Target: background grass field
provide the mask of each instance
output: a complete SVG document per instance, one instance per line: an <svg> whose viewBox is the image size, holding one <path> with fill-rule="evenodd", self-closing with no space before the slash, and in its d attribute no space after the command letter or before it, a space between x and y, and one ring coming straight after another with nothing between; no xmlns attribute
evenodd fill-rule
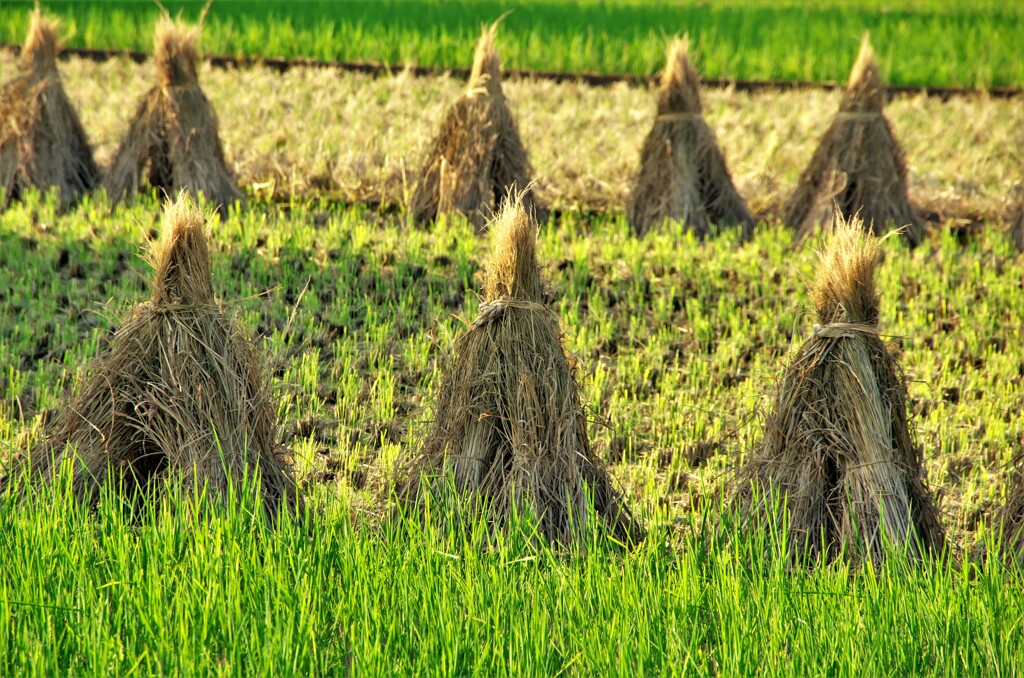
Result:
<svg viewBox="0 0 1024 678"><path fill-rule="evenodd" d="M343 2L336 0L217 0L209 14L203 44L207 53L345 60L467 67L482 23L489 23L512 8L502 27L500 49L506 67L523 69L652 74L662 67L667 37L688 32L695 41L703 74L710 78L845 81L863 31L871 31L885 77L898 86L1024 86L1024 64L1018 48L1024 41L1024 5L990 0L885 2L878 0L812 2L808 0L733 0L715 3L660 0L519 0L511 3L494 0L384 0ZM147 0L85 2L56 0L44 3L48 11L63 16L75 31L68 44L73 46L149 50L157 8ZM0 43L21 43L31 1L7 0L0 22ZM196 18L204 1L167 1L168 9Z"/></svg>
<svg viewBox="0 0 1024 678"><path fill-rule="evenodd" d="M729 232L700 245L676 225L635 240L619 215L585 220L570 215L541 229L540 254L568 335L568 346L580 359L595 444L653 530L640 550L628 554L598 536L583 557L536 549L519 536L486 550L470 537L422 532L411 522L384 518L375 497L396 459L421 441L451 342L474 312L490 244L460 220L427 231L409 229L401 216L297 202L287 208L257 203L212 226L215 286L266 350L278 393L283 438L295 453L300 484L311 497L311 515L268 530L252 517L252 502L196 522L176 498L157 516L129 520L108 500L96 515L76 508L60 488L27 504L0 500L0 672L103 674L110 672L230 674L331 671L577 675L659 673L1009 674L1024 661L1024 603L1018 578L995 557L979 570L963 564L971 547L992 537L987 520L1005 497L1011 458L1024 444L1015 414L1023 409L1024 271L1006 236L994 227L966 243L940 230L912 254L891 238L879 276L884 331L900 344L910 380L910 407L951 539L950 561L910 564L897 557L881 571L850 572L843 564L802 574L763 554L778 546L764 535L712 529L721 516L721 491L760 435L760 417L783 363L810 330L805 280L815 271L811 248L789 252L789 232L768 225L742 247ZM146 243L160 225L156 201L113 211L100 199L63 216L32 197L4 214L0 236L0 460L30 447L80 368L102 348L126 307L147 297Z"/></svg>

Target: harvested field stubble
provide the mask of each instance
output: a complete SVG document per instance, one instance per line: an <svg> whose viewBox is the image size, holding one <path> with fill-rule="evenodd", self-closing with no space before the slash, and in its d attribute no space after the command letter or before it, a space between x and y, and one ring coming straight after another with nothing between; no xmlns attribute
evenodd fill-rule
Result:
<svg viewBox="0 0 1024 678"><path fill-rule="evenodd" d="M224 121L246 120L246 125L227 124L220 132L240 185L257 187L258 195L301 196L406 204L411 196L416 170L449 103L465 93L465 83L454 78L415 78L400 72L384 78L314 69L296 69L281 75L264 68L230 71L200 67L200 74L212 106ZM604 89L569 83L506 80L501 87L516 105L516 118L522 138L529 140L538 200L555 209L621 209L626 203L644 138L654 121L651 89L619 85ZM972 96L942 101L922 96L896 98L886 106L886 115L910 162L908 180L910 198L924 211L939 219L954 217L1004 219L1006 195L1019 171L1019 130L1024 128L1024 108L1019 101ZM822 121L834 115L841 94L816 91L754 95L714 89L703 93L704 120L713 128L736 185L755 215L782 218L784 203L820 138ZM109 102L114 93L128 100L144 96L155 76L153 65L114 60L103 63L74 59L62 64L66 91L81 113L101 165L109 163L130 122ZM10 53L0 51L0 70L15 63ZM572 138L572 153L566 153L566 138Z"/></svg>
<svg viewBox="0 0 1024 678"><path fill-rule="evenodd" d="M674 515L713 507L725 471L760 438L760 426L748 413L767 401L781 361L800 344L810 302L803 280L816 272L812 248L791 251L788 230L759 229L751 242L738 247L733 234L710 238L701 246L677 223L637 241L622 218L565 216L539 234L538 255L575 353L586 367L582 400L613 427L590 424L590 438L631 497L649 497ZM396 456L427 436L426 418L417 415L440 387L442 359L434 341L445 345L465 328L456 316L473 318L490 248L461 220L431 230L408 229L403 216L298 204L280 209L243 210L216 228L211 251L216 285L223 298L238 299L239 319L272 356L285 442L296 455L301 484L361 488L379 464L389 470ZM973 536L996 505L1018 440L1011 413L1024 407L1020 352L1024 311L1018 255L1001 228L988 228L965 245L948 233L911 253L893 238L882 244L887 262L876 272L886 333L898 339L908 380L908 407L924 449L927 475L941 491L942 512L955 544ZM58 408L76 369L95 358L123 314L96 312L97 298L118 310L147 300L149 269L139 257L140 229L158 228L159 205L147 198L136 207L56 215L48 204L15 203L5 216L0 243L0 369L8 377L0 386L0 454L29 447Z"/></svg>

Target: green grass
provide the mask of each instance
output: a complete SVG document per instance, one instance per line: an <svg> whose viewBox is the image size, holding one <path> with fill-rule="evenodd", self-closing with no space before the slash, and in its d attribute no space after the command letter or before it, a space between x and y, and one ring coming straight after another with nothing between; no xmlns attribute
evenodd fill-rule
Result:
<svg viewBox="0 0 1024 678"><path fill-rule="evenodd" d="M661 68L668 35L689 32L698 46L700 66L707 77L828 81L845 81L863 31L870 30L886 76L891 84L921 86L1024 86L1024 62L1019 57L1019 45L1024 43L1024 6L983 0L953 3L929 0L915 2L776 0L735 0L719 3L658 0L594 2L583 0L519 0L513 3L490 0L388 0L345 2L325 0L220 0L212 6L203 43L208 53L373 61L468 67L481 23L490 22L511 8L501 31L500 48L507 68L649 74ZM148 1L54 2L45 3L47 10L63 16L75 31L69 45L102 48L151 49L151 28L159 10ZM21 42L30 5L27 0L8 1L0 25L0 42ZM195 18L203 1L166 2L170 10Z"/></svg>
<svg viewBox="0 0 1024 678"><path fill-rule="evenodd" d="M316 516L284 521L273 531L251 516L260 508L246 500L199 525L181 516L191 500L175 496L162 502L162 516L129 523L109 496L96 514L80 510L60 487L26 505L1 502L4 557L0 570L0 669L9 675L298 675L355 673L361 675L783 675L976 675L1011 671L1023 661L1021 596L1012 576L994 565L977 571L937 563L915 566L896 558L878 572L853 574L841 567L806 573L787 573L778 558L760 558L758 540L702 545L690 538L677 547L660 528L641 549L629 554L596 540L585 555L568 555L532 546L519 533L485 551L476 536L439 535L410 523L373 526L348 504L327 501Z"/></svg>
<svg viewBox="0 0 1024 678"><path fill-rule="evenodd" d="M109 497L95 514L78 509L60 487L31 504L0 503L4 559L0 572L0 666L8 675L295 675L356 673L362 675L708 675L977 675L1010 672L1023 661L1021 596L1013 578L996 565L976 570L935 563L916 566L894 557L881 571L852 574L842 566L808 573L787 573L778 558L760 558L758 540L702 545L692 538L671 546L663 529L656 530L645 546L630 554L596 540L585 555L562 555L515 536L485 551L476 537L441 536L410 523L373 526L349 505L333 500L314 517L284 521L272 531L251 516L259 507L246 501L198 526L182 516L190 501L176 496L163 502L161 516L130 523Z"/></svg>
<svg viewBox="0 0 1024 678"><path fill-rule="evenodd" d="M960 675L1009 674L1024 663L1022 580L992 559L979 568L957 564L968 548L995 539L987 520L1004 500L1013 457L1024 443L1014 413L1024 410L1021 261L1004 235L993 228L965 245L941 230L912 254L890 238L879 275L884 331L898 337L909 378L911 410L951 539L951 560L913 564L896 555L879 571L851 571L841 563L807 572L788 571L765 536L718 527L722 484L761 434L756 411L768 405L774 379L811 326L804 280L815 270L811 249L789 252L789 232L769 225L741 247L730 232L700 244L675 225L636 240L619 214L587 221L571 216L542 228L539 253L572 349L586 374L583 397L593 409L592 440L651 527L650 539L630 554L595 534L584 556L534 547L516 531L504 542L483 549L478 535L439 534L406 520L382 518L372 490L399 457L421 441L451 341L475 312L489 245L460 220L427 231L408 228L398 216L300 203L279 207L256 203L211 227L215 286L266 350L275 379L283 438L292 450L311 513L267 529L249 497L193 520L174 492L157 513L130 520L109 496L93 514L71 503L62 484L23 504L0 496L0 674L188 674L398 673L579 675L698 674ZM147 297L146 239L160 223L155 201L114 209L95 197L65 216L31 195L0 217L0 461L26 450L128 306Z"/></svg>

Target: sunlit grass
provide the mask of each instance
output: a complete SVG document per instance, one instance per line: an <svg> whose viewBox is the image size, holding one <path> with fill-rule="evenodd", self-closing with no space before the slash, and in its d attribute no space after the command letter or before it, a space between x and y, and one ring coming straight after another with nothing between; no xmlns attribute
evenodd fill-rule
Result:
<svg viewBox="0 0 1024 678"><path fill-rule="evenodd" d="M0 665L7 673L96 675L123 674L309 675L317 673L551 675L564 671L579 675L696 674L759 675L827 674L973 675L1010 670L1024 659L1020 636L1022 614L1017 575L993 561L977 569L939 560L913 564L895 555L880 571L850 571L844 566L789 572L762 536L751 534L725 541L706 529L708 515L692 517L693 530L681 539L660 522L643 545L630 553L596 535L582 555L541 546L528 537L528 525L514 524L505 539L483 541L482 530L443 534L414 520L374 519L341 498L318 492L313 512L267 526L249 489L239 487L233 507L210 510L201 522L188 517L197 500L174 489L144 517L127 517L109 492L95 514L77 507L61 483L22 504L0 499L0 531L5 553L0 575Z"/></svg>

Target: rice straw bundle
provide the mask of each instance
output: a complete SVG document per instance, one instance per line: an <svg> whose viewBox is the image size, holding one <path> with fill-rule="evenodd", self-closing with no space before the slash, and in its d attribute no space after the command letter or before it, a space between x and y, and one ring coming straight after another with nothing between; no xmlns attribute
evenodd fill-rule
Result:
<svg viewBox="0 0 1024 678"><path fill-rule="evenodd" d="M170 196L183 188L195 197L201 193L219 206L223 215L228 205L244 198L227 166L219 134L216 114L199 85L196 65L198 60L197 44L201 26L189 26L165 16L157 24L155 31L154 58L159 82L145 94L113 159L106 181L107 192L114 201L130 198L147 184Z"/></svg>
<svg viewBox="0 0 1024 678"><path fill-rule="evenodd" d="M830 224L836 214L848 220L857 215L867 229L880 236L893 226L902 228L905 241L912 247L922 243L924 227L907 196L907 170L904 154L883 112L886 94L868 37L865 35L837 114L821 140L809 164L801 175L797 188L785 208L785 222L795 230L797 242L805 240L819 224Z"/></svg>
<svg viewBox="0 0 1024 678"><path fill-rule="evenodd" d="M745 239L751 235L754 219L735 187L714 134L703 118L699 89L699 76L689 60L688 40L675 38L670 45L660 87L657 116L642 149L640 170L636 177L627 208L627 217L637 235L642 235L666 219L680 219L702 238L708 234L712 225L741 225Z"/></svg>
<svg viewBox="0 0 1024 678"><path fill-rule="evenodd" d="M184 193L166 208L164 241L157 254L152 299L136 308L119 327L108 349L95 359L73 397L48 427L45 440L27 459L33 479L50 480L62 463L72 464L75 494L84 502L95 503L98 488L106 482L120 483L131 497L143 496L169 476L180 477L187 491L203 489L223 497L230 482L239 490L244 479L259 480L260 494L267 514L273 518L282 507L292 509L298 500L282 447L277 443L276 409L269 388L269 378L256 345L214 297L204 215Z"/></svg>
<svg viewBox="0 0 1024 678"><path fill-rule="evenodd" d="M536 228L519 194L511 195L491 226L496 241L478 317L455 344L455 359L445 374L437 404L433 428L419 452L402 464L399 496L410 505L422 507L426 494L443 498L452 489L474 516L483 516L494 529L503 529L512 513L536 517L540 533L553 543L578 543L587 525L588 493L596 511L621 542L637 540L642 533L600 459L591 448L576 374L565 352L559 320L545 302L545 292L536 257Z"/></svg>
<svg viewBox="0 0 1024 678"><path fill-rule="evenodd" d="M99 183L99 172L79 117L65 91L56 66L56 58L60 50L59 25L57 21L43 17L38 6L32 13L19 67L20 74L0 89L0 209L10 200L18 199L24 190L34 187L42 191L52 188L58 189L61 206L66 208L76 203Z"/></svg>
<svg viewBox="0 0 1024 678"><path fill-rule="evenodd" d="M788 524L788 542L791 556L832 559L846 546L856 555L878 562L884 557L884 541L904 547L914 557L943 548L944 535L936 506L926 486L920 448L914 441L907 417L905 381L894 353L880 338L879 300L873 278L878 259L878 241L857 222L838 219L820 261L818 278L811 291L819 322L784 374L765 425L765 437L740 474L738 505L751 525Z"/></svg>
<svg viewBox="0 0 1024 678"><path fill-rule="evenodd" d="M462 214L481 229L500 207L510 191L524 192L523 202L543 220L545 212L533 201L531 181L532 169L501 85L500 61L494 43L498 22L484 29L477 45L467 91L447 112L426 156L409 208L418 223L432 222L441 214Z"/></svg>

